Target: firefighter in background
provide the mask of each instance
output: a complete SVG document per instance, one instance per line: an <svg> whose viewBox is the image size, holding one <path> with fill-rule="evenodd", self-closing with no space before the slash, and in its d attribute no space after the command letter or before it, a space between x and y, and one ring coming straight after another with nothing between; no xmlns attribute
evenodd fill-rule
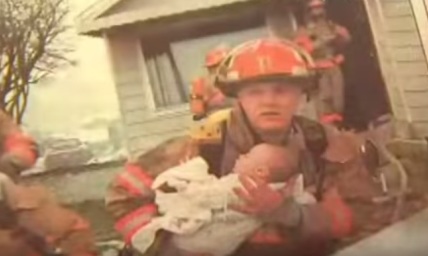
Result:
<svg viewBox="0 0 428 256"><path fill-rule="evenodd" d="M344 103L344 80L340 65L344 62L344 57L341 53L345 46L350 43L351 37L347 29L339 25L328 19L325 8L325 4L323 0L309 0L307 4L307 11L305 25L299 29L295 41L309 52L315 60L316 66L320 73L319 87L314 92L317 114L320 122L340 125L343 121Z"/></svg>
<svg viewBox="0 0 428 256"><path fill-rule="evenodd" d="M28 169L33 166L38 156L37 147L33 139L22 132L18 125L8 116L2 111L0 111L0 173L4 173L14 180L18 179L22 171Z"/></svg>
<svg viewBox="0 0 428 256"><path fill-rule="evenodd" d="M225 96L215 86L215 77L217 73L218 67L221 62L228 54L230 50L226 45L220 45L213 49L206 55L205 64L208 74L206 77L200 77L196 79L192 82L191 89L191 94L190 105L191 111L193 115L194 120L201 120L214 111L221 109L230 105Z"/></svg>
<svg viewBox="0 0 428 256"><path fill-rule="evenodd" d="M0 112L0 139L1 143L0 170L0 255L5 256L35 256L56 255L79 256L95 256L94 241L88 223L73 212L66 209L59 205L49 192L41 186L19 185L19 178L22 171L33 166L38 155L36 145L32 138L24 134L20 129L4 112Z"/></svg>
<svg viewBox="0 0 428 256"><path fill-rule="evenodd" d="M123 236L129 247L138 251L138 241L146 226L157 214L153 191L151 187L154 177L170 166L197 155L202 156L209 164L211 173L217 176L227 175L233 168L237 159L256 145L262 142L283 146L296 153L300 167L297 174L302 173L304 177L306 190L312 193L317 200L317 204L300 207L286 191L279 193L273 190L265 183L249 175L240 177L243 187L235 191L247 204L234 207L237 210L266 220L266 224L233 255L237 256L266 255L315 255L319 256L328 253L332 241L348 235L352 229L353 217L349 207L342 199L341 187L346 189L346 185L336 187L332 168L340 172L354 173L352 182L358 182L358 179L371 180L369 171L377 168L381 164L374 147L369 147L370 143L358 140L355 135L328 128L314 121L295 115L300 99L307 88L315 80L311 71L313 65L308 54L295 44L272 38L247 42L234 49L229 57L223 62L217 85L225 95L236 98L237 104L226 114L209 116L200 127L190 135L170 140L147 152L128 164L123 172L118 174L109 187L106 199L107 208L116 220L116 228ZM159 232L151 251L145 255L190 255L177 250L171 242L171 233ZM368 197L372 191L364 188L360 196ZM370 163L363 160L367 157L377 160Z"/></svg>

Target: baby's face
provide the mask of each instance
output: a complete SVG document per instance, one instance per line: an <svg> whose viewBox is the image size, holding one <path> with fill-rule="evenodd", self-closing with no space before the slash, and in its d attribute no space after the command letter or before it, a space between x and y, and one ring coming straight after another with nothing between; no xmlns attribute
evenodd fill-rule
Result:
<svg viewBox="0 0 428 256"><path fill-rule="evenodd" d="M293 164L291 152L285 148L277 146L265 144L261 144L254 147L248 154L240 156L235 165L234 172L242 174L244 173L258 176L269 182L284 182L293 173L295 165Z"/></svg>

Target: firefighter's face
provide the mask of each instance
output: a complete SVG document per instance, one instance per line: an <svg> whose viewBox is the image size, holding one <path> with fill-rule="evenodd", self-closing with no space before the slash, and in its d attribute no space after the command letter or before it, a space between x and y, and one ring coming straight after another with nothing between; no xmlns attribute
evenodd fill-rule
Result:
<svg viewBox="0 0 428 256"><path fill-rule="evenodd" d="M294 84L287 84L275 82L264 82L262 83L257 83L246 86L238 93L238 99L248 118L251 124L255 130L262 133L277 132L282 132L289 127L293 116L296 112L300 102L300 98L302 94L302 90Z"/></svg>

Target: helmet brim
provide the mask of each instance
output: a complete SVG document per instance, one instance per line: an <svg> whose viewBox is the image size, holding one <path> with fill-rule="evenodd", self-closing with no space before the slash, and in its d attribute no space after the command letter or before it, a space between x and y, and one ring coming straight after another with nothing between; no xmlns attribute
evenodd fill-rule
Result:
<svg viewBox="0 0 428 256"><path fill-rule="evenodd" d="M231 81L227 80L227 81L219 79L216 81L216 85L222 92L225 96L236 98L240 90L256 83L269 83L273 82L296 86L302 88L302 90L306 91L312 88L316 83L316 75L314 74L302 76L295 76L291 77L286 75L280 74L272 75L267 76L250 78L242 80L236 81Z"/></svg>

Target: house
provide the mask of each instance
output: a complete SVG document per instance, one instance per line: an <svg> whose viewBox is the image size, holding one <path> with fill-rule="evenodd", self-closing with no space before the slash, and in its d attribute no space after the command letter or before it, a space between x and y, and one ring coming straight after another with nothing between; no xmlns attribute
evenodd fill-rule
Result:
<svg viewBox="0 0 428 256"><path fill-rule="evenodd" d="M104 38L109 51L129 152L133 154L143 151L169 137L186 133L191 121L188 105L189 85L193 78L204 73L203 64L204 54L219 43L237 44L246 40L276 34L288 36L292 34L299 22L299 14L292 9L303 0L99 0L76 18L79 34ZM428 0L357 0L353 1L327 0L328 9L332 18L349 29L353 36L353 43L346 52L347 61L343 68L347 84L347 116L351 123L363 127L370 121L384 113L391 113L395 119L396 136L403 138L420 138L428 136L428 69L427 64L428 42Z"/></svg>

